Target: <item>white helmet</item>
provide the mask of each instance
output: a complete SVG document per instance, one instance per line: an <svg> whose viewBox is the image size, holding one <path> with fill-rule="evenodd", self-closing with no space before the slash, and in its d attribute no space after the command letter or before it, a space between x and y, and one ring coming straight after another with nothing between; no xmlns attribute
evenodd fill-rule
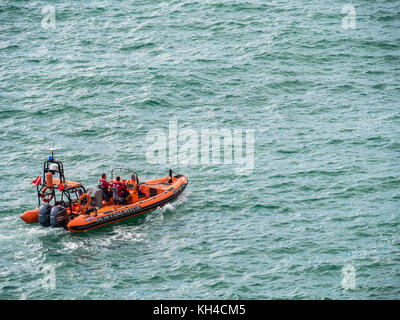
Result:
<svg viewBox="0 0 400 320"><path fill-rule="evenodd" d="M56 163L52 163L49 168L51 171L58 171L58 165Z"/></svg>

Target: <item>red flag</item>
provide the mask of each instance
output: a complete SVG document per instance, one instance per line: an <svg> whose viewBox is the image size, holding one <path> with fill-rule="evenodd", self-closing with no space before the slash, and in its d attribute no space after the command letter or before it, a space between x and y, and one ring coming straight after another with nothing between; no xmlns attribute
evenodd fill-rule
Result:
<svg viewBox="0 0 400 320"><path fill-rule="evenodd" d="M40 175L33 181L31 182L37 186L41 184L41 176Z"/></svg>
<svg viewBox="0 0 400 320"><path fill-rule="evenodd" d="M64 187L65 189L63 182L61 182L58 187L58 188L60 191L64 191Z"/></svg>

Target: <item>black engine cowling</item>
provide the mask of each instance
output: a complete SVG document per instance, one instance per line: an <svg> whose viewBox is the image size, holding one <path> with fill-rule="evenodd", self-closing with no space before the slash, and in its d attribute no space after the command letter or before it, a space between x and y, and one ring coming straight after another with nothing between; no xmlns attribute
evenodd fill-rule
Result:
<svg viewBox="0 0 400 320"><path fill-rule="evenodd" d="M50 217L50 222L51 226L56 228L59 227L65 227L67 223L67 212L65 207L59 205L55 205L51 210Z"/></svg>
<svg viewBox="0 0 400 320"><path fill-rule="evenodd" d="M39 223L44 227L49 227L50 225L50 213L53 207L52 205L48 204L44 204L40 206L38 216Z"/></svg>

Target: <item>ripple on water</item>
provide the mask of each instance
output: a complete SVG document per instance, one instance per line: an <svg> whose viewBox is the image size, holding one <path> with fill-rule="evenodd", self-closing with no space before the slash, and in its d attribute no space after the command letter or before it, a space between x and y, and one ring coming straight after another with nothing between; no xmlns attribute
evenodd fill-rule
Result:
<svg viewBox="0 0 400 320"><path fill-rule="evenodd" d="M0 223L0 299L147 299L151 298L286 299L370 299L399 298L398 245L399 172L398 51L398 3L393 1L365 3L363 9L357 8L357 29L342 29L341 6L328 2L305 1L301 3L216 1L198 2L185 0L166 3L137 2L124 4L110 1L69 3L62 1L56 4L56 29L41 29L42 15L36 4L22 2L0 5L2 27L0 77L0 160L1 218ZM121 166L136 169L144 180L167 174L169 167L188 176L190 182L182 198L146 215L82 234L71 234L63 230L24 224L19 217L22 212L35 206L34 187L30 184L47 153L45 149L54 143L69 179L83 182L85 186L96 185L100 173ZM151 164L147 159L147 132L158 127L168 136L169 119L177 119L179 128L194 129L200 138L201 128L254 129L254 169L249 175L237 176L234 164L203 164L200 158L190 164ZM354 266L356 273L356 289L345 291L342 286L342 267L347 264ZM49 270L56 270L56 288L48 291L41 285Z"/></svg>

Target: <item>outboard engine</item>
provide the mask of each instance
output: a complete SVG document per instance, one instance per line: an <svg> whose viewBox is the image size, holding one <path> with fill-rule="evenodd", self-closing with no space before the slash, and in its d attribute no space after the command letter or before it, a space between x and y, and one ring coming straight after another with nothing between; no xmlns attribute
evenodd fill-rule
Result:
<svg viewBox="0 0 400 320"><path fill-rule="evenodd" d="M51 226L55 228L62 227L66 226L67 222L67 213L66 208L60 205L56 205L51 209L50 216L50 222Z"/></svg>
<svg viewBox="0 0 400 320"><path fill-rule="evenodd" d="M44 227L49 227L50 225L50 213L53 207L52 205L48 204L44 204L40 206L38 214L38 219L40 224Z"/></svg>

